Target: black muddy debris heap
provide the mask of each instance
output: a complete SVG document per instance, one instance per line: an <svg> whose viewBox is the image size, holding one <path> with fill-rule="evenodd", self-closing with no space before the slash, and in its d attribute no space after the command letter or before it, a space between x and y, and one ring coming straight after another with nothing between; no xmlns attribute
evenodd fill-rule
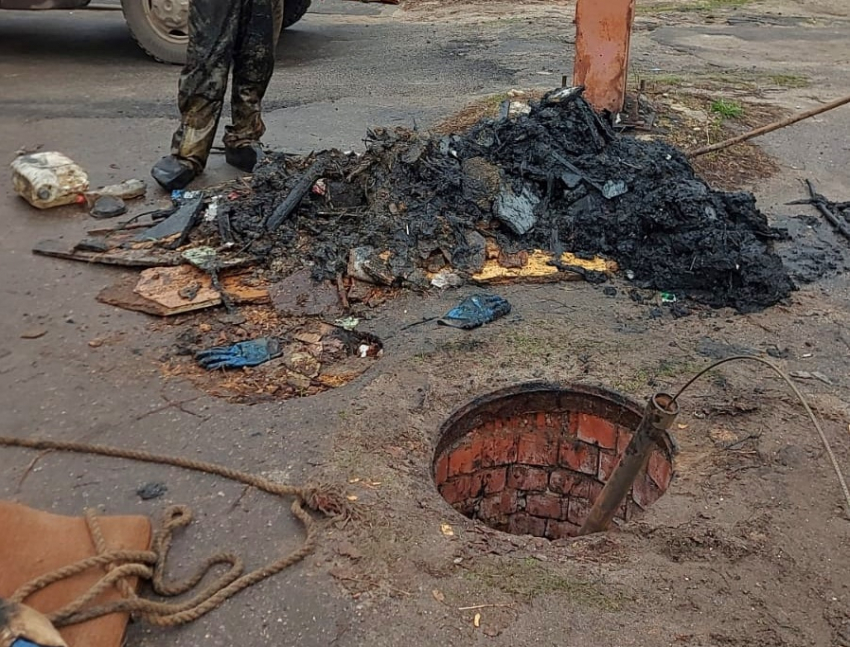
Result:
<svg viewBox="0 0 850 647"><path fill-rule="evenodd" d="M618 135L582 98L580 88L555 90L531 105L530 114L481 121L464 134L441 136L401 128L369 130L364 155L329 150L306 158L272 154L256 169L250 192L221 206L211 233L264 259L275 272L290 273L307 262L316 280L350 276L375 283L423 288L439 270L450 271L463 281L480 271L493 248L516 264L522 253L540 249L552 253L556 267L564 251L581 258L601 257L614 260L634 286L671 293L714 307L731 306L743 312L761 310L787 297L795 286L771 245L784 234L770 227L751 194L715 191L696 175L682 152L668 144ZM604 280L604 276L589 271L586 278Z"/></svg>

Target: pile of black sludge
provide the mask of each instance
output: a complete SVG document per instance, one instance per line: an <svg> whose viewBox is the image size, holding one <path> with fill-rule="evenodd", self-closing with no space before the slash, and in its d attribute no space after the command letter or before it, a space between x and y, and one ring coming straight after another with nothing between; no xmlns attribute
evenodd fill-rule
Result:
<svg viewBox="0 0 850 647"><path fill-rule="evenodd" d="M680 150L659 141L643 141L614 133L574 88L554 91L532 105L529 115L482 121L462 135L442 137L405 129L374 129L369 132L366 152L360 156L329 151L310 159L326 159L322 190L310 192L293 218L264 243L286 254L298 249L318 277L332 278L346 271L352 248L389 250L386 273L395 283L426 286L425 273L445 267L470 275L481 269L486 237L508 253L537 249L613 259L635 287L667 292L715 307L731 306L742 312L757 311L785 299L795 287L772 245L784 234L770 227L751 194L716 192L697 176ZM286 171L281 157L255 172L254 194L230 214L235 232L256 232L257 226L297 181L297 172Z"/></svg>

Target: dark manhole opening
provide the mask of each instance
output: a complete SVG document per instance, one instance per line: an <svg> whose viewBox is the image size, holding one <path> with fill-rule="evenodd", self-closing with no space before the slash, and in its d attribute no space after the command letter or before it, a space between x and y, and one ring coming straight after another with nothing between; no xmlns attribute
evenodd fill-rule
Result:
<svg viewBox="0 0 850 647"><path fill-rule="evenodd" d="M477 399L455 412L443 426L433 462L433 475L440 494L457 512L501 531L557 539L576 536L583 522L641 421L644 407L621 394L596 387L575 385L568 388L546 383L531 383L500 390ZM665 435L665 442L654 449L645 467L639 474L615 520L621 523L634 519L665 493L672 478L673 448L669 436Z"/></svg>

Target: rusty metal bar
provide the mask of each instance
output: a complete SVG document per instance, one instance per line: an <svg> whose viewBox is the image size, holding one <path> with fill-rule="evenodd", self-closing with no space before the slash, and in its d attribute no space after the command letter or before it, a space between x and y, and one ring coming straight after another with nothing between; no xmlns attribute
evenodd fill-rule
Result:
<svg viewBox="0 0 850 647"><path fill-rule="evenodd" d="M583 535L606 530L618 509L625 499L634 481L647 462L651 452L666 431L671 427L678 414L678 406L673 397L665 393L658 393L648 401L643 418L617 465L594 504L578 534Z"/></svg>
<svg viewBox="0 0 850 647"><path fill-rule="evenodd" d="M635 0L578 0L575 14L576 34L573 85L586 87L585 97L595 109L617 113L623 111L625 100L630 42L635 9Z"/></svg>

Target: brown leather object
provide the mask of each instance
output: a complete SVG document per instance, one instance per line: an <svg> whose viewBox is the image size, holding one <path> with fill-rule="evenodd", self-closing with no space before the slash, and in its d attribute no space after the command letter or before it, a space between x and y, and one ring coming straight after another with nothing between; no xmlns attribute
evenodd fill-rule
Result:
<svg viewBox="0 0 850 647"><path fill-rule="evenodd" d="M96 554L96 550L84 518L55 515L6 501L0 501L0 597L9 597L22 585L46 573ZM107 616L60 629L60 633L70 647L121 647L128 620L128 614L112 614ZM151 524L146 516L99 516L98 520L109 549L136 550L149 550L151 542ZM104 575L104 571L93 569L51 585L33 595L23 602L44 614L55 611L78 598L87 591ZM119 592L114 588L96 600L96 604L120 598ZM137 582L131 580L131 585L136 586Z"/></svg>

